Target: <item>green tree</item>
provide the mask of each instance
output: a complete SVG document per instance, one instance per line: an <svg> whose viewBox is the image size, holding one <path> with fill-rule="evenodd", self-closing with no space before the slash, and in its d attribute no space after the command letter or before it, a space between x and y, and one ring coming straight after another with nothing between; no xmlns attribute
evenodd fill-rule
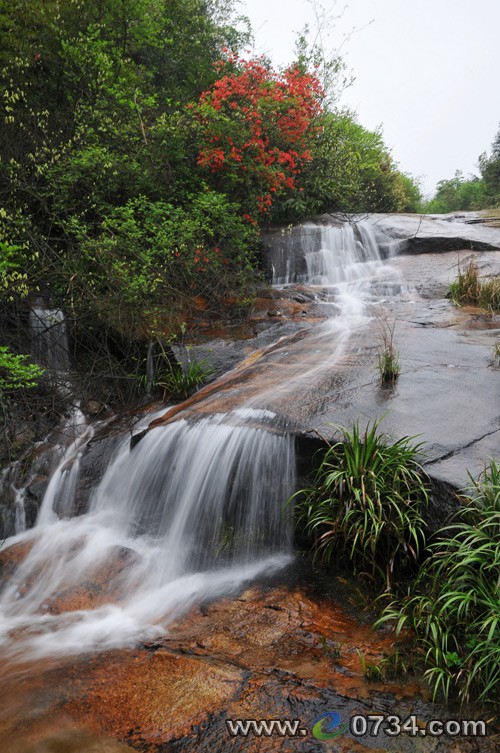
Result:
<svg viewBox="0 0 500 753"><path fill-rule="evenodd" d="M484 189L487 201L496 206L500 204L500 129L492 145L492 152L490 157L485 153L480 156L479 161L479 165L484 185Z"/></svg>
<svg viewBox="0 0 500 753"><path fill-rule="evenodd" d="M339 211L345 212L398 211L407 209L408 203L407 187L392 158L379 131L369 131L359 124L350 112L345 111L328 111L323 114L319 131L312 148L312 159L303 172L302 181L304 201L298 205L294 198L283 204L283 214L289 213L293 217L300 214Z"/></svg>
<svg viewBox="0 0 500 753"><path fill-rule="evenodd" d="M466 211L479 209L484 206L486 201L484 181L474 176L467 180L463 175L462 172L457 170L453 178L448 180L443 180L438 183L435 197L425 205L425 211L432 213L445 213L457 211Z"/></svg>

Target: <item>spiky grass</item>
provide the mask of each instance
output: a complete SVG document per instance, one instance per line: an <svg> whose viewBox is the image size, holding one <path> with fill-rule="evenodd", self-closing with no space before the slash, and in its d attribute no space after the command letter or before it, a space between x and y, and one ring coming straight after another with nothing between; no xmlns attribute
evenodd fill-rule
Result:
<svg viewBox="0 0 500 753"><path fill-rule="evenodd" d="M164 390L164 399L169 396L179 399L185 399L196 390L213 374L213 370L205 361L193 361L189 362L185 370L172 368L167 366L157 375L156 384Z"/></svg>
<svg viewBox="0 0 500 753"><path fill-rule="evenodd" d="M459 305L473 305L492 310L500 310L500 277L492 277L480 279L479 273L479 269L475 260L469 262L463 271L459 267L457 279L450 285L449 292L449 296L453 301Z"/></svg>
<svg viewBox="0 0 500 753"><path fill-rule="evenodd" d="M382 384L387 385L394 384L398 379L401 370L399 354L395 347L395 336L396 320L390 321L386 313L384 311L379 317L379 335L382 349L378 356L378 367Z"/></svg>
<svg viewBox="0 0 500 753"><path fill-rule="evenodd" d="M294 495L298 520L304 523L307 532L312 539L316 553L326 565L333 561L349 565L355 572L366 574L379 588L383 583L387 591L391 590L394 577L408 565L417 561L421 549L425 542L425 525L423 515L429 498L423 472L417 458L420 446L407 436L392 443L378 431L380 422L375 422L361 433L358 422L352 430L342 429L342 438L324 452L310 487Z"/></svg>
<svg viewBox="0 0 500 753"><path fill-rule="evenodd" d="M442 532L444 536L430 547L431 553L422 568L412 594L403 602L397 600L387 606L378 624L394 619L398 635L406 627L410 627L416 635L416 649L423 656L426 676L433 690L434 697L441 695L446 699L455 693L463 703L471 700L490 701L498 698L500 687L500 469L493 460L478 481L474 481L468 493L466 506L460 510L452 524Z"/></svg>

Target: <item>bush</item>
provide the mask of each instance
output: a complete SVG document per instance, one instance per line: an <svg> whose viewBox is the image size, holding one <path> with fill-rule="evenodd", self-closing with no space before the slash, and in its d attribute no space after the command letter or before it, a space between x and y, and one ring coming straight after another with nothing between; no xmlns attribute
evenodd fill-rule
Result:
<svg viewBox="0 0 500 753"><path fill-rule="evenodd" d="M227 294L248 295L252 282L257 276L253 269L256 232L239 214L236 207L222 195L208 190L202 190L191 198L188 207L178 207L163 201L153 201L143 196L132 198L124 205L111 208L100 224L98 234L85 224L73 218L66 223L66 232L74 237L73 252L64 256L64 279L70 281L68 286L74 313L81 316L90 309L94 311L96 319L127 337L140 338L146 332L164 331L168 335L176 329L177 322L183 319L191 297L199 295L219 305Z"/></svg>
<svg viewBox="0 0 500 753"><path fill-rule="evenodd" d="M416 648L423 656L426 676L433 689L434 698L440 693L446 698L456 692L461 701L477 700L482 701L494 700L500 688L500 469L493 460L479 481L474 482L468 494L468 504L457 514L455 523L442 531L442 539L431 545L431 554L423 565L411 595L405 600L392 602L384 611L378 624L395 619L397 636L405 628L410 627L415 633Z"/></svg>
<svg viewBox="0 0 500 753"><path fill-rule="evenodd" d="M28 363L28 355L16 355L10 351L8 347L4 346L0 346L0 405L5 405L13 391L18 389L34 387L45 371L36 364Z"/></svg>
<svg viewBox="0 0 500 753"><path fill-rule="evenodd" d="M484 181L474 176L467 180L460 171L456 171L454 178L440 181L437 185L436 194L433 198L424 205L423 211L427 213L446 213L458 211L465 211L476 210L481 208L487 206L487 200Z"/></svg>
<svg viewBox="0 0 500 753"><path fill-rule="evenodd" d="M391 444L383 434L378 433L379 422L375 422L361 434L357 423L351 432L343 428L343 438L324 451L310 487L298 493L297 511L299 521L304 521L307 532L313 537L315 550L327 564L333 560L349 563L357 573L367 575L378 585L385 584L386 590L391 591L394 576L399 574L406 566L417 561L421 547L425 542L425 525L423 516L428 500L427 488L417 456L420 446L407 436Z"/></svg>
<svg viewBox="0 0 500 753"><path fill-rule="evenodd" d="M290 195L297 187L297 177L311 158L311 149L320 130L318 118L320 113L323 94L317 75L309 73L299 64L295 64L279 73L273 70L264 58L245 60L226 50L225 57L216 65L220 77L191 107L197 126L197 138L199 146L198 165L214 189L222 191L241 206L242 212L250 223L267 216L277 197Z"/></svg>
<svg viewBox="0 0 500 753"><path fill-rule="evenodd" d="M318 119L322 127L311 149L312 160L305 165L300 180L304 190L299 202L293 196L282 201L275 213L277 219L299 219L305 215L327 212L369 212L416 211L419 207L419 188L413 179L400 173L379 131L369 131L359 124L352 113L338 110L323 113Z"/></svg>

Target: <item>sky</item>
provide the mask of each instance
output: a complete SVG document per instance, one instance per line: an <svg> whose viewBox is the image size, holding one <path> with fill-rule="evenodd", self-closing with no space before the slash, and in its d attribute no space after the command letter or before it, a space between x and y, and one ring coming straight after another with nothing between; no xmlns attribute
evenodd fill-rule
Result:
<svg viewBox="0 0 500 753"><path fill-rule="evenodd" d="M432 195L439 180L452 178L458 169L466 175L478 173L478 156L489 149L500 127L500 0L323 0L323 7L331 12L330 17L341 16L335 23L323 47L329 52L339 51L356 81L344 91L340 103L355 112L360 123L370 130L381 126L385 141L401 170L419 178L425 195ZM316 31L315 16L310 0L241 0L240 10L251 20L255 41L254 53L269 55L277 66L293 61L295 40L306 23Z"/></svg>

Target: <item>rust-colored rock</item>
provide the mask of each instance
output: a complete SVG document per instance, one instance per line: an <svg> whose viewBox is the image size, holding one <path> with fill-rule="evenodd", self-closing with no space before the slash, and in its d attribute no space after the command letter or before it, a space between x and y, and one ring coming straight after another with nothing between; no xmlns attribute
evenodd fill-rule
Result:
<svg viewBox="0 0 500 753"><path fill-rule="evenodd" d="M3 584L13 573L21 562L26 558L34 544L34 540L29 540L16 543L1 550L0 553L0 584Z"/></svg>
<svg viewBox="0 0 500 753"><path fill-rule="evenodd" d="M108 561L98 567L91 576L76 587L71 587L60 592L57 597L46 604L46 610L52 614L60 614L64 612L79 610L90 610L111 602L115 603L121 601L122 595L119 589L119 576L136 560L136 555L132 550L122 547L116 547L114 552L111 552Z"/></svg>
<svg viewBox="0 0 500 753"><path fill-rule="evenodd" d="M131 650L123 649L61 662L51 661L10 669L6 684L0 676L0 709L0 738L17 741L6 753L80 753L79 741L88 739L90 752L95 741L103 741L98 753L122 753L120 748L107 747L110 739L140 751L202 753L260 753L270 751L319 753L326 748L310 734L312 724L320 714L335 710L346 720L354 714L392 713L404 718L415 712L424 720L443 717L444 710L425 702L425 690L414 681L367 682L358 653L369 663L377 664L392 649L392 636L362 626L337 603L309 596L298 589L275 588L262 591L254 586L235 598L216 601L202 608L195 608L171 625L165 638ZM304 727L303 738L260 737L232 738L226 727L226 719L299 719ZM386 739L378 750L434 753L439 742L439 753L482 753L488 749L472 740L427 739L416 747L414 738ZM360 753L377 750L374 742L343 735L328 743L328 750L344 753ZM48 746L60 729L63 743L60 748Z"/></svg>

